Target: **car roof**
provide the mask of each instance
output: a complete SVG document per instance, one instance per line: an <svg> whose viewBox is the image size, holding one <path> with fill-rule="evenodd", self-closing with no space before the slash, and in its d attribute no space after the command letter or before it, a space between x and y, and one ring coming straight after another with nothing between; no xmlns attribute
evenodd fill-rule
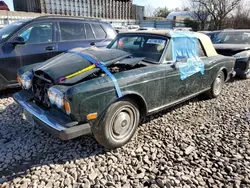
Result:
<svg viewBox="0 0 250 188"><path fill-rule="evenodd" d="M211 33L237 33L246 32L250 32L250 30L248 29L235 29L237 30L231 29L225 29L225 30L211 31Z"/></svg>
<svg viewBox="0 0 250 188"><path fill-rule="evenodd" d="M49 15L47 16L42 16L32 19L35 20L45 20L50 19L63 20L67 19L68 20L75 20L86 21L95 22L104 23L108 24L109 23L96 18L86 17L79 17L81 16L77 17L68 16L58 15Z"/></svg>

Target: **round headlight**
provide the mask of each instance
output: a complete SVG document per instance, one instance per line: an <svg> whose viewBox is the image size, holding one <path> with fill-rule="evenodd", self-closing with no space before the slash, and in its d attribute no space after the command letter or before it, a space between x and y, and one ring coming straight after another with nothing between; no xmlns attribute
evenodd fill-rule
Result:
<svg viewBox="0 0 250 188"><path fill-rule="evenodd" d="M52 87L53 88L49 88L47 94L48 92L49 101L50 99L51 104L55 104L58 108L62 108L64 104L64 96L62 92Z"/></svg>
<svg viewBox="0 0 250 188"><path fill-rule="evenodd" d="M28 71L29 72L27 72L22 75L21 76L21 83L24 89L30 89L32 85L32 81L33 75L32 73Z"/></svg>
<svg viewBox="0 0 250 188"><path fill-rule="evenodd" d="M55 103L58 108L62 108L64 103L63 102L63 97L58 94L56 94L55 101Z"/></svg>
<svg viewBox="0 0 250 188"><path fill-rule="evenodd" d="M54 92L52 91L54 90L49 89L48 92L48 96L51 104L55 104L56 93Z"/></svg>

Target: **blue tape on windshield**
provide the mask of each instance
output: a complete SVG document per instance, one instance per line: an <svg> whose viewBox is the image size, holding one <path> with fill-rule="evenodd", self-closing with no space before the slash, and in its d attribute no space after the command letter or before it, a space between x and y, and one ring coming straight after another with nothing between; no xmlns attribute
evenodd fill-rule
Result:
<svg viewBox="0 0 250 188"><path fill-rule="evenodd" d="M183 80L190 76L194 75L195 73L199 72L204 75L204 65L203 61L199 58L198 51L199 45L198 47L199 42L197 38L192 32L171 32L172 40L171 38L172 52L173 60L177 62L178 68L179 66L181 80Z"/></svg>
<svg viewBox="0 0 250 188"><path fill-rule="evenodd" d="M91 57L85 54L83 54L79 52L72 51L68 51L68 53L70 53L78 55L87 60L91 63L95 65L99 68L103 70L112 80L114 84L118 97L120 98L122 97L122 93L120 89L119 85L116 78L114 76L107 68L107 67L104 66L102 62L99 62L94 59Z"/></svg>

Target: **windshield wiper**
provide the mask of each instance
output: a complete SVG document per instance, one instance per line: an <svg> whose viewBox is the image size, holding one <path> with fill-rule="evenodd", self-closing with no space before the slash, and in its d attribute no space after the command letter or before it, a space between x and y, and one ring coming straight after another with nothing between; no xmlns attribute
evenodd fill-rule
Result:
<svg viewBox="0 0 250 188"><path fill-rule="evenodd" d="M157 64L153 61L148 60L146 59L141 60L144 61L148 63L150 63Z"/></svg>

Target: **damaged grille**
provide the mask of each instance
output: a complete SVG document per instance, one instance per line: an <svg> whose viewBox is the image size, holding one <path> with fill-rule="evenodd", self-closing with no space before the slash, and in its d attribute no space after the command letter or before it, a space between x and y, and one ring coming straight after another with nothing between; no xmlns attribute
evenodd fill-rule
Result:
<svg viewBox="0 0 250 188"><path fill-rule="evenodd" d="M36 73L34 74L33 83L33 90L34 98L36 102L42 104L46 107L48 108L52 106L51 105L47 92L49 88L53 85L52 81L43 73Z"/></svg>

